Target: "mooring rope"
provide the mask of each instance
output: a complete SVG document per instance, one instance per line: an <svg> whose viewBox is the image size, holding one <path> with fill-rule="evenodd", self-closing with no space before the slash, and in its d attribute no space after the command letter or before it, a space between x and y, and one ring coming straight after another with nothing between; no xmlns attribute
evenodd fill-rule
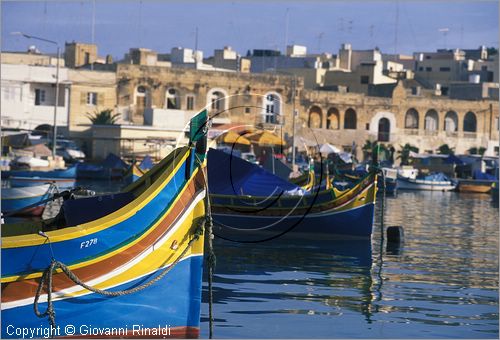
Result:
<svg viewBox="0 0 500 340"><path fill-rule="evenodd" d="M208 186L207 191L206 197L207 205L206 212L207 210L205 227L206 232L208 251L207 257L208 275L208 287L209 295L208 299L209 305L209 338L212 339L213 337L213 279L214 271L216 264L216 258L213 246L213 222L211 214L210 201L208 197Z"/></svg>
<svg viewBox="0 0 500 340"><path fill-rule="evenodd" d="M55 270L59 269L74 283L94 293L105 296L120 296L132 294L144 290L160 280L175 267L188 251L193 243L199 239L200 235L202 235L205 222L205 219L201 219L199 224L196 229L193 237L188 243L186 247L177 258L173 261L171 265L163 269L160 274L142 285L129 289L117 291L107 291L88 285L79 278L63 263L52 258L50 265L44 270L35 294L34 305L33 305L35 314L39 317L42 318L47 316L52 329L56 329L55 312L52 296L53 290L53 274ZM39 312L39 300L44 286L46 287L47 295L47 309L43 312ZM50 245L50 239L46 236L48 240Z"/></svg>

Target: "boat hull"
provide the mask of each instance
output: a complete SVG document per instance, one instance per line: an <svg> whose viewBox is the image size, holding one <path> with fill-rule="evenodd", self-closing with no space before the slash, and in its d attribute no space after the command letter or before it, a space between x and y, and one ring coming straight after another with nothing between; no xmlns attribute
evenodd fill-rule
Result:
<svg viewBox="0 0 500 340"><path fill-rule="evenodd" d="M398 178L398 189L403 190L415 190L438 191L451 191L455 189L456 185L449 181L437 181L415 180L402 178Z"/></svg>
<svg viewBox="0 0 500 340"><path fill-rule="evenodd" d="M11 186L15 187L26 186L36 186L47 183L55 183L59 189L64 189L73 188L75 185L75 179L68 178L64 178L32 177L23 177L11 176L10 179Z"/></svg>
<svg viewBox="0 0 500 340"><path fill-rule="evenodd" d="M373 227L375 198L377 191L377 181L370 175L364 179L353 189L349 190L337 198L332 198L330 190L323 191L304 196L288 197L273 196L265 199L256 197L211 195L212 211L216 233L222 237L227 236L233 239L247 239L263 232L276 235L289 232L326 235L336 238L367 238L371 237ZM259 199L261 203L254 205ZM231 206L225 202L232 202ZM265 202L270 202L267 206Z"/></svg>
<svg viewBox="0 0 500 340"><path fill-rule="evenodd" d="M201 279L203 263L203 255L194 255L179 262L167 275L150 287L137 293L115 297L106 297L92 293L82 296L55 301L54 306L59 333L55 334L57 337L74 336L107 338L111 337L120 338L126 337L149 338L188 338L199 337L199 313L201 302ZM2 310L2 334L4 338L16 338L15 329L21 327L35 329L45 328L48 333L50 326L41 324L41 320L33 312L33 305L31 303L23 306ZM159 270L152 274L142 277L125 284L116 286L113 290L123 290L140 285L158 274ZM42 312L47 308L47 303L42 303L39 307Z"/></svg>
<svg viewBox="0 0 500 340"><path fill-rule="evenodd" d="M265 232L271 234L278 234L290 230L294 233L317 234L323 234L336 237L359 238L369 238L372 234L374 211L374 204L368 204L355 208L346 211L336 212L313 213L299 216L278 217L268 216L257 216L232 214L213 214L213 218L215 226L214 229L217 234L221 236L228 236L234 238L244 239L248 237L253 237L252 230L257 233ZM239 230L233 230L236 225Z"/></svg>
<svg viewBox="0 0 500 340"><path fill-rule="evenodd" d="M3 213L8 214L18 211L14 216L40 216L43 212L45 205L42 203L38 206L23 210L23 208L36 204L45 200L50 196L49 189L51 185L41 185L37 186L20 188L6 188L2 189L1 209Z"/></svg>
<svg viewBox="0 0 500 340"><path fill-rule="evenodd" d="M478 193L488 193L492 190L492 185L494 181L474 180L459 180L459 183L457 188L459 192Z"/></svg>
<svg viewBox="0 0 500 340"><path fill-rule="evenodd" d="M2 178L19 177L29 177L52 178L54 179L59 178L76 178L76 172L77 170L75 165L71 167L63 170L39 171L31 171L17 170L2 172Z"/></svg>
<svg viewBox="0 0 500 340"><path fill-rule="evenodd" d="M53 273L53 298L57 324L61 332L69 325L75 327L75 334L61 333L55 336L88 336L88 327L101 329L122 328L121 334L89 334L98 337L195 337L199 332L203 260L203 237L198 236L201 220L205 213L203 182L200 170L188 175L194 157L186 155L173 171L162 171L160 180L127 205L102 218L68 228L69 238L61 238L66 229L53 231L52 242L43 242L43 236L21 235L13 237L2 245L2 336L7 337L20 337L12 331L17 327L43 328L48 325L33 313L33 304L35 292L41 273L50 263L53 257L70 267L76 276L89 285L108 291L125 290L145 284L167 268L172 268L166 275L146 288L131 294L109 297L94 294L73 283L64 273ZM47 307L45 289L40 298L39 310L43 311ZM135 185L142 186L150 178L144 178ZM138 329L150 330L148 334L137 332ZM170 328L170 333L161 330Z"/></svg>
<svg viewBox="0 0 500 340"><path fill-rule="evenodd" d="M387 179L386 180L385 187L385 191L387 195L395 195L397 194L398 184L397 180ZM378 186L378 194L382 194L383 192L383 183L379 177Z"/></svg>

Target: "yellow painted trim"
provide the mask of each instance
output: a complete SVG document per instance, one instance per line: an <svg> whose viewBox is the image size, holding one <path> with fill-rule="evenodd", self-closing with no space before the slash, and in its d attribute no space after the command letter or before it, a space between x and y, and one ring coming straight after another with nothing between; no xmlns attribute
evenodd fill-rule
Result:
<svg viewBox="0 0 500 340"><path fill-rule="evenodd" d="M336 201L348 194L358 190L362 183L358 183L356 186L348 190L342 191L340 196L335 197L334 199L320 204L316 204L315 207L319 207L327 205L332 203L332 201ZM294 207L268 207L267 210L288 210ZM235 197L232 195L222 195L217 194L209 196L216 198L228 198ZM253 209L252 207L246 206L236 206L232 205L232 207L243 209ZM376 175L373 184L374 188L376 193L376 188L377 180ZM223 204L218 204L212 203L212 205L217 207L226 206ZM318 195L324 195L328 190L324 190L320 192L319 191ZM363 193L357 196L357 202L362 196L364 198ZM254 198L256 199L265 197L261 196L256 196ZM366 204L363 200L363 203L356 206L360 206ZM340 208L345 209L345 205ZM245 199L245 197L243 196L240 198ZM314 196L313 194L308 197ZM373 197L373 202L375 199ZM355 197L351 198L352 199Z"/></svg>
<svg viewBox="0 0 500 340"><path fill-rule="evenodd" d="M193 173L193 175L182 190L180 194L176 198L170 207L153 226L148 229L149 230L133 241L113 251L87 261L68 266L72 270L73 270L88 266L107 259L111 257L132 247L139 242L153 231L163 220L170 213L174 206L180 199L182 195L187 189L189 185L194 179L196 174L199 170L198 167ZM42 272L37 272L27 275L19 275L2 278L1 281L3 283L9 282L16 281L20 279L29 279L41 277ZM195 208L196 210L200 203L199 202Z"/></svg>
<svg viewBox="0 0 500 340"><path fill-rule="evenodd" d="M152 271L159 269L167 264L171 264L176 258L185 248L188 242L194 234L194 230L192 226L193 219L204 216L205 212L204 200L201 200L188 215L186 219L171 237L159 248L154 250L143 259L127 270L96 285L97 288L104 288L121 284L127 281L136 279ZM203 255L204 239L201 235L198 241L193 242L190 250L185 254L184 258L194 254L199 255ZM20 281L32 278L31 274L30 276L22 276L13 281L11 278L2 279L2 283L19 280ZM88 292L85 288L79 291L65 295L65 297L74 297ZM172 245L174 241L178 241L178 246L176 250L172 249ZM74 271L74 266L69 268ZM60 270L55 271L60 273Z"/></svg>
<svg viewBox="0 0 500 340"><path fill-rule="evenodd" d="M188 157L190 153L188 148L185 155L181 159L172 172L169 173L166 171L149 187L130 203L116 211L99 219L77 226L65 228L58 230L46 232L52 243L59 242L92 234L103 230L113 226L133 216L137 211L141 209L148 203L165 187L178 171ZM46 238L36 234L29 234L27 235L21 235L2 238L2 249L38 245L42 244L46 242Z"/></svg>

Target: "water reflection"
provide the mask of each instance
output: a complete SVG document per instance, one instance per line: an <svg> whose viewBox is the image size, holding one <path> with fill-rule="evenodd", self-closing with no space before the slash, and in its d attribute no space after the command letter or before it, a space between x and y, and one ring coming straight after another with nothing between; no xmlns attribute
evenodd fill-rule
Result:
<svg viewBox="0 0 500 340"><path fill-rule="evenodd" d="M492 207L488 196L429 192L402 192L395 198L387 198L385 205L385 225L402 225L405 233L404 243L396 244L381 242L380 211L377 212L375 229L372 241L349 241L327 240L312 236L308 239L288 237L261 244L236 244L218 240L215 244L217 259L214 293L215 337L271 338L330 337L380 338L385 337L402 338L413 337L498 338L498 211ZM206 289L205 285L202 325L202 337L207 335Z"/></svg>

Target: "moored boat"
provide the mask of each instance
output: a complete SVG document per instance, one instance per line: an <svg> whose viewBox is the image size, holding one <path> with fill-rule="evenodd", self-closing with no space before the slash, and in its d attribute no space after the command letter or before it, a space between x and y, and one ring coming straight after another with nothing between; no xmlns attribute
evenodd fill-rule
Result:
<svg viewBox="0 0 500 340"><path fill-rule="evenodd" d="M2 178L21 177L35 177L47 179L47 178L52 179L76 179L76 166L72 166L66 169L59 169L47 171L36 171L16 170L6 171L2 173Z"/></svg>
<svg viewBox="0 0 500 340"><path fill-rule="evenodd" d="M47 183L52 183L57 185L61 189L66 189L74 187L76 180L73 178L62 178L40 177L37 176L31 177L11 176L9 179L12 187L21 187L38 186Z"/></svg>
<svg viewBox="0 0 500 340"><path fill-rule="evenodd" d="M76 167L73 166L66 169L60 169L48 171L11 171L8 173L11 186L14 187L36 186L48 183L54 183L61 189L74 187L76 175Z"/></svg>
<svg viewBox="0 0 500 340"><path fill-rule="evenodd" d="M398 188L401 190L416 190L439 191L453 191L456 187L456 183L450 180L442 174L433 174L423 177L409 178L401 176L398 176Z"/></svg>
<svg viewBox="0 0 500 340"><path fill-rule="evenodd" d="M458 179L458 184L457 189L459 192L478 193L488 193L491 191L492 185L495 181L493 180L466 179L465 179Z"/></svg>
<svg viewBox="0 0 500 340"><path fill-rule="evenodd" d="M72 337L195 337L199 335L203 249L202 226L205 219L205 190L203 178L206 137L193 128L203 126L207 116L205 111L191 119L191 136L194 147L182 147L175 150L140 179L118 194L65 201L59 215L51 220L2 226L2 337L17 337L13 329L20 328L43 329L40 317L48 317L52 327L41 336Z"/></svg>
<svg viewBox="0 0 500 340"><path fill-rule="evenodd" d="M360 179L352 188L340 191L333 187L326 189L317 186L307 193L301 188L278 177L253 164L211 148L208 153L208 179L212 214L216 231L222 236L252 238L251 232L267 232L277 235L291 231L295 233L315 233L348 238L354 237L369 238L372 232L376 191L376 175L370 173Z"/></svg>
<svg viewBox="0 0 500 340"><path fill-rule="evenodd" d="M15 216L40 216L42 213L45 205L42 203L50 197L52 186L49 184L40 185L27 187L3 188L1 190L1 209L3 214Z"/></svg>

